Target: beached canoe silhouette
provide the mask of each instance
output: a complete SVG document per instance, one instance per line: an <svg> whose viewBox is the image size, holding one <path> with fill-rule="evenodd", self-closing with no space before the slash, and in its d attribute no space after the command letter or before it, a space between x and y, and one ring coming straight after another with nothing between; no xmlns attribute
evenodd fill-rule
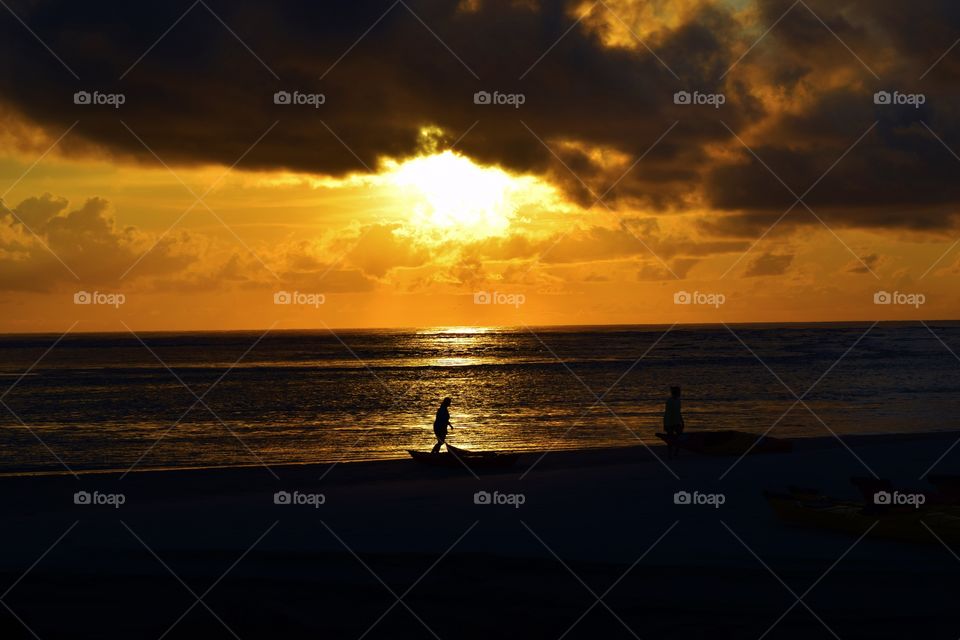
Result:
<svg viewBox="0 0 960 640"><path fill-rule="evenodd" d="M448 452L441 452L437 453L408 450L409 455L416 461L425 465L441 467L458 467L467 466L474 469L491 468L510 468L519 460L520 453L509 453L486 451L481 452L470 451L452 446L447 443Z"/></svg>
<svg viewBox="0 0 960 640"><path fill-rule="evenodd" d="M960 506L939 503L918 507L914 505L892 505L888 507L868 502L863 503L833 498L822 494L815 489L788 488L787 492L764 491L764 496L778 518L791 526L833 531L858 536L866 534L870 537L925 544L939 544L938 538L947 543L960 543Z"/></svg>
<svg viewBox="0 0 960 640"><path fill-rule="evenodd" d="M777 438L762 436L735 430L718 430L714 431L700 431L684 433L678 436L673 436L659 432L655 435L669 444L673 439L680 449L707 455L741 455L748 452L752 454L773 453L786 453L792 451L792 443L788 440Z"/></svg>

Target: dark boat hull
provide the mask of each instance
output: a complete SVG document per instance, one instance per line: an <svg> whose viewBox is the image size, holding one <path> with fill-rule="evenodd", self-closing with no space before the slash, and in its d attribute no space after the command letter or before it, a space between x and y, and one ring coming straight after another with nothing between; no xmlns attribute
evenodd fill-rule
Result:
<svg viewBox="0 0 960 640"><path fill-rule="evenodd" d="M412 459L419 463L431 466L452 468L466 466L473 469L498 468L500 469L512 467L518 460L520 454L492 452L469 452L452 446L449 452L436 453L407 450Z"/></svg>
<svg viewBox="0 0 960 640"><path fill-rule="evenodd" d="M956 507L933 507L917 509L894 509L887 512L872 512L865 510L863 504L831 499L821 496L814 500L795 495L772 492L765 492L766 499L778 518L789 525L837 532L858 536L866 534L870 537L925 544L938 544L938 537L945 542L953 544L960 542L960 510Z"/></svg>

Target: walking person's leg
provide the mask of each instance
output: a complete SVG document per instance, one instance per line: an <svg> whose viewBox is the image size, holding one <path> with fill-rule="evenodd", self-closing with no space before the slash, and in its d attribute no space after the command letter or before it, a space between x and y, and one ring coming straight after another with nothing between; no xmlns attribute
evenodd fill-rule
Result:
<svg viewBox="0 0 960 640"><path fill-rule="evenodd" d="M432 453L437 454L440 450L441 446L445 444L446 431L435 430L435 434L437 439L437 443L433 448Z"/></svg>

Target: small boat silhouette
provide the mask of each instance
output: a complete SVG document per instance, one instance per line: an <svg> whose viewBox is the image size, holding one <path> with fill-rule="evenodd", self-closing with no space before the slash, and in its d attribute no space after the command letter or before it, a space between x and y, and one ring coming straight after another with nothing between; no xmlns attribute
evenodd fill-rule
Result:
<svg viewBox="0 0 960 640"><path fill-rule="evenodd" d="M447 445L448 451L437 453L407 450L413 460L426 465L442 467L456 467L467 466L471 468L508 468L514 465L520 457L520 453L506 453L490 451L474 452Z"/></svg>

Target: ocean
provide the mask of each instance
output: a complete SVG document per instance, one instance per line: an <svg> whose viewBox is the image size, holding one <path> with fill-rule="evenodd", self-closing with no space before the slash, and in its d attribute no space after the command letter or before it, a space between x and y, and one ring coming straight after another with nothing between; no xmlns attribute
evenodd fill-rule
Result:
<svg viewBox="0 0 960 640"><path fill-rule="evenodd" d="M405 449L428 449L433 445L432 419L442 398L452 397L450 442L464 448L510 450L593 448L655 443L669 386L683 386L683 409L688 430L731 428L786 437L949 430L957 429L960 412L960 358L960 323L918 324L713 325L528 328L310 331L84 334L56 335L0 335L0 473L64 472L96 469L167 468L346 461L406 457Z"/></svg>

